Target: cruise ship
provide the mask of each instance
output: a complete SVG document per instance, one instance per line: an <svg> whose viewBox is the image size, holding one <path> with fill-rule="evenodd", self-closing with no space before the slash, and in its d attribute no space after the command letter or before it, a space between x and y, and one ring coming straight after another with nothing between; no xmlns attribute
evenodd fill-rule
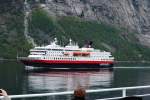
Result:
<svg viewBox="0 0 150 100"><path fill-rule="evenodd" d="M19 57L19 60L24 64L28 66L39 67L59 68L72 68L70 69L79 68L95 68L108 67L112 67L114 63L114 58L111 54L110 52L102 51L98 49L95 49L91 47L92 42L90 42L83 47L80 48L77 43L74 43L70 38L69 43L69 44L65 46L58 45L56 37L49 45L44 46L34 47L34 48L30 50L30 53L28 57Z"/></svg>

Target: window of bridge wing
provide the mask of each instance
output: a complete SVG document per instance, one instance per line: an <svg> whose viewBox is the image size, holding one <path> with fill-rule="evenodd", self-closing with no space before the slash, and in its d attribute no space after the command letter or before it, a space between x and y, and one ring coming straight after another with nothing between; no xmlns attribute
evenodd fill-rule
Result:
<svg viewBox="0 0 150 100"><path fill-rule="evenodd" d="M34 50L30 51L30 54L33 55L45 55L46 53L46 51L43 51Z"/></svg>

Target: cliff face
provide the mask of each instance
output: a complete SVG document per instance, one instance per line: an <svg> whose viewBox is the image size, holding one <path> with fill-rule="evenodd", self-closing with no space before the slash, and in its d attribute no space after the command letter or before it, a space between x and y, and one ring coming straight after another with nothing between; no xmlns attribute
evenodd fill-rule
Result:
<svg viewBox="0 0 150 100"><path fill-rule="evenodd" d="M42 7L44 7L52 14L64 16L72 15L74 16L78 16L86 19L95 20L99 20L106 23L125 28L132 31L135 31L142 34L137 35L142 44L149 46L150 46L150 40L149 42L150 36L150 1L148 0L46 0L45 3L47 5L42 5Z"/></svg>
<svg viewBox="0 0 150 100"><path fill-rule="evenodd" d="M135 31L142 34L138 34L137 37L143 45L149 46L150 48L150 0L26 0L31 3L32 3L32 5L36 3L34 2L40 2L41 6L47 10L50 14L58 16L77 16L85 19L92 20L96 20L117 26L122 27L131 31ZM23 11L23 4L24 0L1 0L0 3L0 14L1 12L0 20L0 24L2 25L1 29L2 31L4 29L3 26L4 21L7 21L7 17L11 17L9 16L13 13L22 13L21 11ZM5 13L4 17L3 14L3 13Z"/></svg>

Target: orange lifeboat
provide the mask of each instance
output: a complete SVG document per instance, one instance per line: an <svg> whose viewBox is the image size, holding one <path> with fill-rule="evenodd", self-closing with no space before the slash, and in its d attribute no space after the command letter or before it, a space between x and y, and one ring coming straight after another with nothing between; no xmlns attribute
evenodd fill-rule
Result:
<svg viewBox="0 0 150 100"><path fill-rule="evenodd" d="M89 56L91 54L88 52L75 52L74 51L73 56Z"/></svg>
<svg viewBox="0 0 150 100"><path fill-rule="evenodd" d="M81 56L83 54L80 52L73 52L73 56Z"/></svg>
<svg viewBox="0 0 150 100"><path fill-rule="evenodd" d="M82 53L82 56L89 56L91 54L89 52L86 52Z"/></svg>

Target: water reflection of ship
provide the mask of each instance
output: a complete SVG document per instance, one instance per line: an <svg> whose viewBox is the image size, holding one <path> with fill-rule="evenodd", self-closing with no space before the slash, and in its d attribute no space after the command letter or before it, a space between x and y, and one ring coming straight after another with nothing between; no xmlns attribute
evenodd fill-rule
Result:
<svg viewBox="0 0 150 100"><path fill-rule="evenodd" d="M105 69L106 70L92 71L47 71L41 72L33 71L29 73L28 74L28 86L30 90L34 92L39 91L53 92L56 91L66 91L73 90L79 86L79 85L87 89L99 88L110 87L111 83L113 79L113 71L112 71Z"/></svg>

